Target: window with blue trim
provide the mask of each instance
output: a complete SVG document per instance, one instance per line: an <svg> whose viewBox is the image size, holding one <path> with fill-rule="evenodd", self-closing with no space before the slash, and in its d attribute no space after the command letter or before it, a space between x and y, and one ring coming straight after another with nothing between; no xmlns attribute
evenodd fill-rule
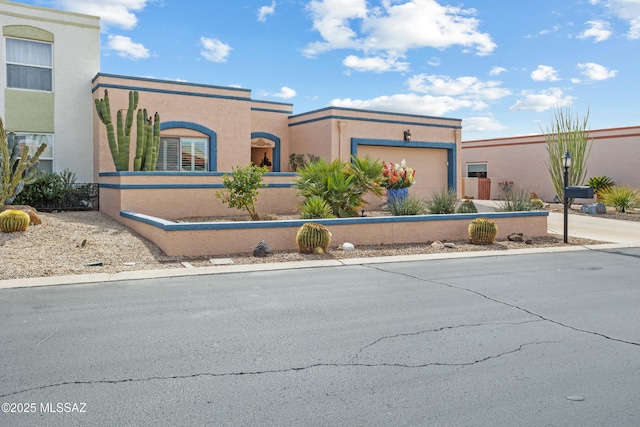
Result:
<svg viewBox="0 0 640 427"><path fill-rule="evenodd" d="M208 143L207 138L201 138L185 137L181 138L175 137L162 137L160 141L160 147L156 166L156 170L161 171L207 171L209 162Z"/></svg>

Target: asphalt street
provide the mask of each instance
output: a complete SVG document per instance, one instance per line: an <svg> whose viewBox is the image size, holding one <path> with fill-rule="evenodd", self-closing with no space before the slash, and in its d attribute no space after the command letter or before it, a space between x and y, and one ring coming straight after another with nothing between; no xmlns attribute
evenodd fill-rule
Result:
<svg viewBox="0 0 640 427"><path fill-rule="evenodd" d="M326 267L152 279L63 286L5 289L0 291L0 426L70 426L74 425L159 426L640 426L640 248L569 252Z"/></svg>

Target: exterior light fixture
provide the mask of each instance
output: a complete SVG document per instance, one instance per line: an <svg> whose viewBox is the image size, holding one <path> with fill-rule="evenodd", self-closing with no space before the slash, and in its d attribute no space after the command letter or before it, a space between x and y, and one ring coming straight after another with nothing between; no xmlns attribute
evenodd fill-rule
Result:
<svg viewBox="0 0 640 427"><path fill-rule="evenodd" d="M411 134L410 130L406 130L405 132L404 130L404 141L409 142L411 141Z"/></svg>
<svg viewBox="0 0 640 427"><path fill-rule="evenodd" d="M568 172L571 166L572 161L571 154L566 150L562 157L562 164L564 171L564 175L563 179L564 185L563 193L564 211L564 243L568 243L568 202L569 200L567 192L568 188Z"/></svg>

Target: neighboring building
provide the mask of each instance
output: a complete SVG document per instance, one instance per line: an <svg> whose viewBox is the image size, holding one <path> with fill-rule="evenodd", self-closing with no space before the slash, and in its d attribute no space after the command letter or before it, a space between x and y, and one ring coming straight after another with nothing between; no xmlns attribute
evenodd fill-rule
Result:
<svg viewBox="0 0 640 427"><path fill-rule="evenodd" d="M499 181L513 181L515 186L521 186L538 195L544 201L554 201L555 194L547 166L549 160L544 135L537 135L495 139L467 141L462 142L463 196L482 198L478 191L478 184L482 185L483 178L489 178L491 182L490 198L495 199L501 198ZM640 187L640 175L638 171L637 161L640 157L640 126L588 131L592 144L592 148L586 165L587 169L586 180L594 176L608 175L618 184L626 184Z"/></svg>
<svg viewBox="0 0 640 427"><path fill-rule="evenodd" d="M40 166L42 170L59 172L68 169L75 173L79 182L94 182L95 175L92 163L93 153L92 134L94 115L91 93L91 79L100 70L100 29L98 17L66 12L0 0L0 24L3 41L0 53L0 114L3 118L6 130L15 132L33 151L44 141L49 146L40 158Z"/></svg>

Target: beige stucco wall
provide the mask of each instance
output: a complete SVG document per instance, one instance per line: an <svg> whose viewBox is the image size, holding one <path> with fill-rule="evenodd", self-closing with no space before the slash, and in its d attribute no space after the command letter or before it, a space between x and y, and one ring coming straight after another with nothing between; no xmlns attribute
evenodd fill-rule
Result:
<svg viewBox="0 0 640 427"><path fill-rule="evenodd" d="M466 165L470 163L488 163L488 176L492 181L492 198L500 198L498 183L503 180L512 180L517 187L519 185L537 193L544 201L552 201L555 194L547 168L548 154L543 135L517 137L487 140L466 141L462 143L462 164L463 172L466 177ZM640 156L640 126L632 127L596 130L589 132L593 142L590 155L587 162L587 171L586 178L603 175L611 177L616 183L640 186L640 174L638 174L637 160Z"/></svg>
<svg viewBox="0 0 640 427"><path fill-rule="evenodd" d="M169 256L217 256L238 253L251 253L253 249L261 240L265 240L273 250L297 250L295 241L296 233L304 221L268 221L262 224L256 223L250 228L237 228L234 223L232 229L210 228L205 224L184 224L187 229L181 230L166 231L143 222L128 218L120 218L122 222L156 244ZM415 221L400 217L393 221L383 222L375 222L375 218L366 218L358 220L334 220L326 225L332 234L330 247L334 248L345 242L350 242L357 246L367 245L403 243L421 243L439 240L468 240L468 226L474 216L465 215L460 219L454 219L455 215L448 215L449 219L432 220L433 216L426 215ZM544 236L547 232L547 214L536 214L536 216L516 217L506 215L502 217L492 217L498 227L499 233L497 238L502 239L514 232L522 232L531 237ZM171 223L155 218L149 218L167 224ZM195 225L202 227L188 230ZM211 222L210 227L217 226Z"/></svg>
<svg viewBox="0 0 640 427"><path fill-rule="evenodd" d="M100 69L100 30L98 17L9 2L0 2L0 27L19 25L35 27L53 34L53 92L41 94L48 104L44 111L41 103L37 109L29 107L33 100L33 92L5 88L6 82L5 52L4 43L0 51L0 56L3 65L0 69L0 115L9 119L5 122L7 129L22 132L46 131L54 133L54 154L53 169L58 172L68 169L76 173L78 182L94 182L93 157L92 131L93 118L91 90L91 79ZM36 125L33 130L28 126L29 121ZM6 108L17 109L16 113L8 112ZM23 36L28 36L31 32L25 31Z"/></svg>

